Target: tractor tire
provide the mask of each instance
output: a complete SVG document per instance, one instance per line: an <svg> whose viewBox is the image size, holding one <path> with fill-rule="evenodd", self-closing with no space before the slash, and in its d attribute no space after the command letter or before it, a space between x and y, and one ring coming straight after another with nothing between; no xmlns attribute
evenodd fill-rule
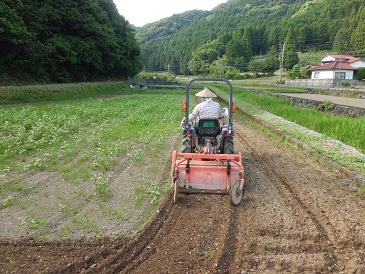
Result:
<svg viewBox="0 0 365 274"><path fill-rule="evenodd" d="M234 144L233 137L231 136L227 137L225 137L224 140L224 146L223 150L224 149L223 153L226 154L234 154Z"/></svg>
<svg viewBox="0 0 365 274"><path fill-rule="evenodd" d="M185 135L184 134L182 141L182 150L181 148L182 153L191 153L192 151L192 147L191 136Z"/></svg>

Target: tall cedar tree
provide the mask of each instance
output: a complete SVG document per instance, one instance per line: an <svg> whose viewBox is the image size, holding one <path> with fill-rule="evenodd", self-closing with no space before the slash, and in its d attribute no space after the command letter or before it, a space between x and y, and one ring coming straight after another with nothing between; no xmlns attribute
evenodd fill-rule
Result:
<svg viewBox="0 0 365 274"><path fill-rule="evenodd" d="M233 32L231 40L228 43L226 49L226 53L229 64L230 63L233 65L238 65L238 63L242 63L244 60L244 53L245 55L244 48L244 43L243 39L244 29L243 27L237 27Z"/></svg>
<svg viewBox="0 0 365 274"><path fill-rule="evenodd" d="M350 49L352 48L351 41L351 33L347 28L343 27L337 33L334 40L333 47L334 52L343 53L344 53Z"/></svg>
<svg viewBox="0 0 365 274"><path fill-rule="evenodd" d="M296 53L295 44L295 40L294 33L292 29L289 29L285 40L284 57L284 63L283 65L285 69L290 70L294 65L298 64L299 60L299 57L297 51Z"/></svg>
<svg viewBox="0 0 365 274"><path fill-rule="evenodd" d="M364 56L365 50L365 21L360 21L357 27L351 36L351 42L353 50L357 51L361 56Z"/></svg>
<svg viewBox="0 0 365 274"><path fill-rule="evenodd" d="M253 55L252 50L252 44L251 33L251 29L247 27L246 27L242 38L243 46L243 61L245 65L244 67L246 71L248 66L248 65L251 60Z"/></svg>

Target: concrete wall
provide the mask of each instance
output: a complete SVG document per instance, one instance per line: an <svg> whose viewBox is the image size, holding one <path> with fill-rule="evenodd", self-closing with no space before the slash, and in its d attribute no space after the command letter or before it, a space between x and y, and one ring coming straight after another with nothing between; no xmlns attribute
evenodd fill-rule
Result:
<svg viewBox="0 0 365 274"><path fill-rule="evenodd" d="M333 79L311 80L313 79L297 79L295 80L287 80L285 81L285 85L292 86L312 87L319 87L330 88L334 86L334 82Z"/></svg>
<svg viewBox="0 0 365 274"><path fill-rule="evenodd" d="M358 85L360 81L354 80L342 80L339 82L338 80L328 79L315 80L313 79L298 79L294 80L287 80L285 81L285 85L290 86L312 87L317 87L332 88L341 85L341 82L346 82L351 84L349 85Z"/></svg>

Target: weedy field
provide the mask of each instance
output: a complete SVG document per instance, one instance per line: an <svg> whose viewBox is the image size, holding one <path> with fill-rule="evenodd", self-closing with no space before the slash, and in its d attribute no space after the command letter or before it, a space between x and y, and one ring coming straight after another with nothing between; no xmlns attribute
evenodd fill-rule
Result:
<svg viewBox="0 0 365 274"><path fill-rule="evenodd" d="M0 118L0 198L2 205L2 223L11 225L2 225L0 231L2 236L24 236L29 235L41 238L51 234L57 238L74 236L75 231L84 231L76 237L92 234L102 236L99 218L105 219L106 227L109 219L112 226L116 226L123 220L126 224L130 218L140 218L140 224L154 212L147 201L154 203L164 192L163 186L154 180L154 176L166 165L166 159L160 157L160 151L171 150L171 137L180 132L179 123L181 119L181 97L178 92L165 90L163 96L154 94L138 94L72 101L53 102L7 106L1 107ZM126 226L115 230L127 234L135 228ZM132 211L135 207L140 208L139 214Z"/></svg>

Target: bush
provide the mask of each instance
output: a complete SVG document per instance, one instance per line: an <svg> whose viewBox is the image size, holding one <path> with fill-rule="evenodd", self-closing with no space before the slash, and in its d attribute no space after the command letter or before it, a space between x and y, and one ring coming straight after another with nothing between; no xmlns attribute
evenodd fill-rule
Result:
<svg viewBox="0 0 365 274"><path fill-rule="evenodd" d="M149 80L164 81L168 81L173 80L177 77L175 75L168 72L142 72L137 75L137 76L142 78L145 80Z"/></svg>
<svg viewBox="0 0 365 274"><path fill-rule="evenodd" d="M295 65L292 69L288 71L287 76L288 79L309 79L310 77L310 73L306 68L302 67L298 66L300 65Z"/></svg>
<svg viewBox="0 0 365 274"><path fill-rule="evenodd" d="M323 103L318 105L317 108L317 110L322 111L328 112L332 111L335 107L333 103L330 101L324 101Z"/></svg>
<svg viewBox="0 0 365 274"><path fill-rule="evenodd" d="M357 80L361 80L365 79L365 68L358 68L357 72L356 70L355 73L355 79Z"/></svg>

